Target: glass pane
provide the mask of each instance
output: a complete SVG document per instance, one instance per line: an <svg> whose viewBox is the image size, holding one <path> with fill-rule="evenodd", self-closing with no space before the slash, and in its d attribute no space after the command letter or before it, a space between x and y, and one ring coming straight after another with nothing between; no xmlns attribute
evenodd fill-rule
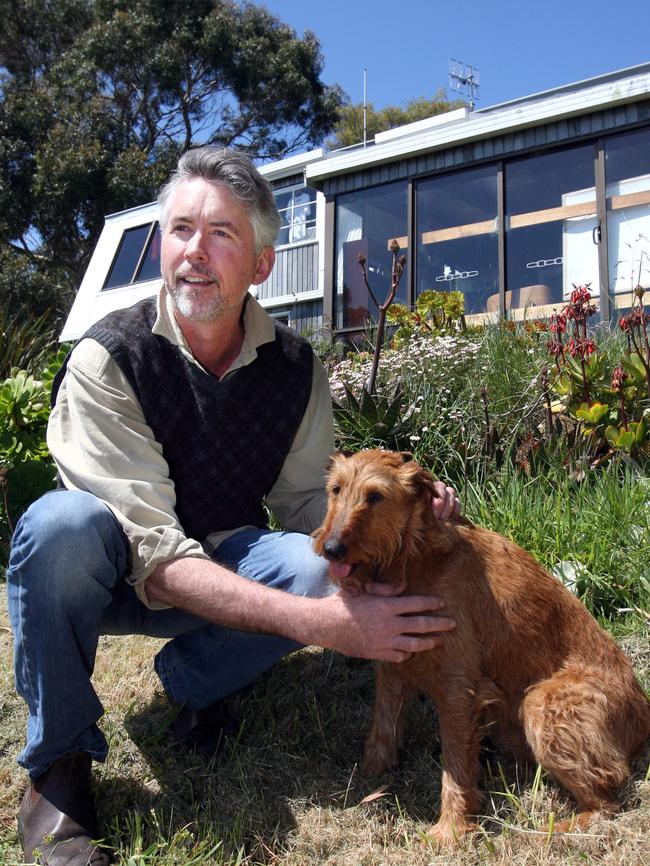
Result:
<svg viewBox="0 0 650 866"><path fill-rule="evenodd" d="M417 188L416 225L417 248L416 253L416 295L428 290L447 291L458 290L464 293L466 315L486 311L489 299L495 296L498 310L497 193L497 169L493 166L432 178L419 183Z"/></svg>
<svg viewBox="0 0 650 866"><path fill-rule="evenodd" d="M632 304L634 287L639 283L645 287L650 286L650 130L646 129L607 139L605 144L608 248L610 289L614 294L615 303L618 308L629 308Z"/></svg>
<svg viewBox="0 0 650 866"><path fill-rule="evenodd" d="M308 187L301 186L286 190L281 190L273 194L282 220L282 226L276 242L276 246L312 239L316 237L316 191Z"/></svg>
<svg viewBox="0 0 650 866"><path fill-rule="evenodd" d="M593 145L585 145L563 151L518 160L505 165L506 235L506 310L548 306L543 315L567 300L574 285L590 283L592 295L598 296L598 250L594 240L594 231L597 227Z"/></svg>
<svg viewBox="0 0 650 866"><path fill-rule="evenodd" d="M290 206L291 204L293 193L292 188L287 190L279 190L274 192L274 198L277 209L281 211L285 208Z"/></svg>
<svg viewBox="0 0 650 866"><path fill-rule="evenodd" d="M369 295L358 260L359 254L365 255L368 281L377 300L382 304L389 293L391 282L392 254L390 250L391 241L396 238L402 249L407 246L407 182L398 182L367 190L342 195L337 198L336 227L336 321L338 328L364 328L369 317L377 318L377 307ZM404 304L407 296L408 274L405 266L396 298Z"/></svg>
<svg viewBox="0 0 650 866"><path fill-rule="evenodd" d="M289 242L294 243L311 238L315 236L316 212L316 206L315 201L310 201L307 195L295 198L291 214L291 220L289 234Z"/></svg>
<svg viewBox="0 0 650 866"><path fill-rule="evenodd" d="M506 214L511 217L516 214L529 214L531 218L536 217L534 213L561 206L565 195L589 188L594 195L594 150L592 145L583 145L578 147L539 156L534 156L511 162L506 167ZM545 214L537 214L538 219Z"/></svg>
<svg viewBox="0 0 650 866"><path fill-rule="evenodd" d="M142 252L151 227L151 223L126 230L122 237L118 251L103 288L104 290L131 283L134 277L134 273Z"/></svg>
<svg viewBox="0 0 650 866"><path fill-rule="evenodd" d="M161 240L157 225L152 234L146 254L136 278L135 282L142 282L161 278L160 252L160 246Z"/></svg>

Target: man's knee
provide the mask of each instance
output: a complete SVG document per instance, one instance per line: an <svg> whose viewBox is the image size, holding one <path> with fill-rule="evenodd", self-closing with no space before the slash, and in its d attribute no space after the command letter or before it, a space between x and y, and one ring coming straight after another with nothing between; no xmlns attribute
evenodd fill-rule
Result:
<svg viewBox="0 0 650 866"><path fill-rule="evenodd" d="M50 492L32 504L19 520L14 534L7 576L8 581L57 583L60 578L66 586L72 588L78 580L89 576L107 586L113 585L126 568L128 552L125 536L111 511L96 496L80 491L65 491Z"/></svg>
<svg viewBox="0 0 650 866"><path fill-rule="evenodd" d="M328 563L324 558L319 556L314 552L312 539L307 536L298 536L292 535L292 543L296 545L293 552L292 563L292 569L296 575L290 590L292 594L316 598L324 597L334 591L328 575Z"/></svg>

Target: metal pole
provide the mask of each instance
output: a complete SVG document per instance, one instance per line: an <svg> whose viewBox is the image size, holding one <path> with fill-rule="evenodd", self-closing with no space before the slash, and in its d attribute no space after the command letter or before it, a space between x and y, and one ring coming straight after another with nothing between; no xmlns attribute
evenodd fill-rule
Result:
<svg viewBox="0 0 650 866"><path fill-rule="evenodd" d="M363 79L363 145L365 149L367 140L367 68L364 68Z"/></svg>

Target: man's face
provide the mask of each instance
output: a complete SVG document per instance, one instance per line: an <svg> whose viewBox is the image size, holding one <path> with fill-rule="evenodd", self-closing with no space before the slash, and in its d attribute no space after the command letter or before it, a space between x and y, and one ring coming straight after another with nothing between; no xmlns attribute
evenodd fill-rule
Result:
<svg viewBox="0 0 650 866"><path fill-rule="evenodd" d="M162 235L161 250L161 270L164 283L182 317L195 322L211 322L230 314L238 314L250 285L262 283L271 271L274 261L274 248L266 247L258 254L255 249L254 231L247 211L227 189L196 177L179 185L169 204L169 217Z"/></svg>

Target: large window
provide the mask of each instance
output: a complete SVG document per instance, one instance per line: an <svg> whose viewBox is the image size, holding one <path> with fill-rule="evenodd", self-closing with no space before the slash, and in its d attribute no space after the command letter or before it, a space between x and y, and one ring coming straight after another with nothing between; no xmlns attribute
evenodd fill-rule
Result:
<svg viewBox="0 0 650 866"><path fill-rule="evenodd" d="M428 290L446 291L459 290L464 293L466 314L484 312L494 300L498 310L497 184L497 171L494 165L433 178L420 182L417 186L416 229L416 295Z"/></svg>
<svg viewBox="0 0 650 866"><path fill-rule="evenodd" d="M293 187L279 190L274 193L275 202L282 220L282 226L276 242L276 246L299 243L303 241L316 239L316 190L300 185Z"/></svg>
<svg viewBox="0 0 650 866"><path fill-rule="evenodd" d="M505 164L506 239L506 309L511 309L560 304L569 297L573 285L590 283L593 296L598 294L598 255L595 233L597 227L593 145L585 145L561 151L518 160Z"/></svg>
<svg viewBox="0 0 650 866"><path fill-rule="evenodd" d="M610 291L614 294L617 307L631 307L633 290L639 282L647 288L650 283L650 130L646 129L606 139L605 145L605 166L607 209L607 229Z"/></svg>
<svg viewBox="0 0 650 866"><path fill-rule="evenodd" d="M360 253L365 257L369 282L377 300L382 303L389 292L391 280L392 254L389 247L395 238L403 249L407 243L407 182L397 182L380 187L342 195L337 198L336 225L336 328L363 328L369 317L377 318L377 308L369 296L359 263ZM396 300L406 302L407 296L408 274L405 267Z"/></svg>
<svg viewBox="0 0 650 866"><path fill-rule="evenodd" d="M143 282L160 278L160 235L158 231L158 223L154 222L128 229L124 231L116 254L103 287L103 291L139 282Z"/></svg>

